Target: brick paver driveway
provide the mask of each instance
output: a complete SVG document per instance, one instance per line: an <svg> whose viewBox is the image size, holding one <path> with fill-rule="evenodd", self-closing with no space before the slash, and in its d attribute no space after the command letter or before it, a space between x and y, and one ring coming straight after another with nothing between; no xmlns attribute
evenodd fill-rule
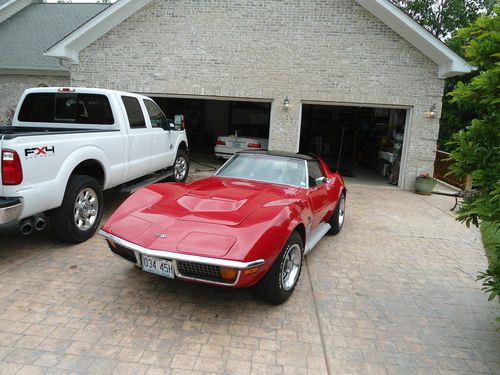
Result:
<svg viewBox="0 0 500 375"><path fill-rule="evenodd" d="M393 189L351 186L348 196L348 215L344 230L338 236L325 238L308 257L296 293L282 306L268 306L248 291L237 291L165 280L158 276L144 273L111 254L100 237L77 246L69 246L55 242L47 234L37 233L30 237L21 237L13 226L0 228L0 374L70 373L197 374L216 373L239 374L447 374L500 373L500 333L495 332L494 317L500 315L497 302L489 303L474 278L486 265L478 232L455 222L447 212L438 208L434 197L426 198ZM106 196L109 207L112 194Z"/></svg>

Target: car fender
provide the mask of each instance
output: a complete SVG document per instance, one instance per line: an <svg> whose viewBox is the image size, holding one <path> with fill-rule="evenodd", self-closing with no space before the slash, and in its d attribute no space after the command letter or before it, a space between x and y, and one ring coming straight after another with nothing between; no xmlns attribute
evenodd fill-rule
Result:
<svg viewBox="0 0 500 375"><path fill-rule="evenodd" d="M262 267L259 273L259 279L263 276L276 260L282 249L292 232L299 227L303 228L302 233L299 233L303 238L305 234L306 222L305 220L310 213L308 215L308 209L304 210L303 204L297 202L293 204L284 204L280 206L267 207L263 207L255 212L252 216L251 220L252 224L247 227L247 237L250 236L257 238L246 255L243 259L245 261L251 261L259 259L264 259L265 263ZM243 247L247 245L244 240L241 244L239 240L239 247ZM229 255L235 254L232 250ZM240 251L245 251L241 248Z"/></svg>

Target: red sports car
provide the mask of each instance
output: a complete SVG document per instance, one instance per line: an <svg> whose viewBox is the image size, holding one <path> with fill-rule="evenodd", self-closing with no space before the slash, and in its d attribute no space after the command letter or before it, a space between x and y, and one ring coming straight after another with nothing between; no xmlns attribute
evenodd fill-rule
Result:
<svg viewBox="0 0 500 375"><path fill-rule="evenodd" d="M277 304L285 301L293 292L300 275L304 255L308 253L327 232L337 234L344 224L346 190L343 179L338 172L332 172L324 161L313 156L273 151L243 151L236 154L211 177L190 184L174 183L160 183L143 188L132 195L117 209L99 233L106 238L111 251L147 271L174 279L240 288L254 286L259 294L269 302Z"/></svg>

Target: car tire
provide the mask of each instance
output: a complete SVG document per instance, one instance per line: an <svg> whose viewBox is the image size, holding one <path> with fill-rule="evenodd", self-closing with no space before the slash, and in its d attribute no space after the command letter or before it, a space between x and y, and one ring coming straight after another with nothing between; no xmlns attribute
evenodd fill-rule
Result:
<svg viewBox="0 0 500 375"><path fill-rule="evenodd" d="M330 226L331 224L331 230L330 228L329 234L335 235L339 233L341 230L343 226L345 219L345 194L341 193L336 209L329 221Z"/></svg>
<svg viewBox="0 0 500 375"><path fill-rule="evenodd" d="M188 176L189 170L189 160L187 152L183 149L179 149L176 155L172 169L173 173L168 180L175 182L185 182Z"/></svg>
<svg viewBox="0 0 500 375"><path fill-rule="evenodd" d="M103 199L102 190L98 182L94 178L84 175L74 175L69 179L61 206L49 213L51 229L56 237L64 242L77 243L84 242L95 234L101 220L103 208Z"/></svg>
<svg viewBox="0 0 500 375"><path fill-rule="evenodd" d="M302 239L298 233L294 231L287 240L282 250L272 266L256 286L256 292L266 301L276 305L285 302L292 294L298 282L300 275L303 262L304 245Z"/></svg>

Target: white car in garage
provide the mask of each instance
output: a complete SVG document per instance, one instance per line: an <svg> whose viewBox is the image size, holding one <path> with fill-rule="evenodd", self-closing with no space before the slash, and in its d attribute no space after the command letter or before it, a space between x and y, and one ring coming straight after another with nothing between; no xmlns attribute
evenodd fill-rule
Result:
<svg viewBox="0 0 500 375"><path fill-rule="evenodd" d="M216 157L220 159L228 159L236 152L248 149L255 150L267 150L268 146L268 138L257 137L253 136L243 135L239 135L236 130L235 133L230 135L225 136L221 136L217 138L216 143L214 150Z"/></svg>

